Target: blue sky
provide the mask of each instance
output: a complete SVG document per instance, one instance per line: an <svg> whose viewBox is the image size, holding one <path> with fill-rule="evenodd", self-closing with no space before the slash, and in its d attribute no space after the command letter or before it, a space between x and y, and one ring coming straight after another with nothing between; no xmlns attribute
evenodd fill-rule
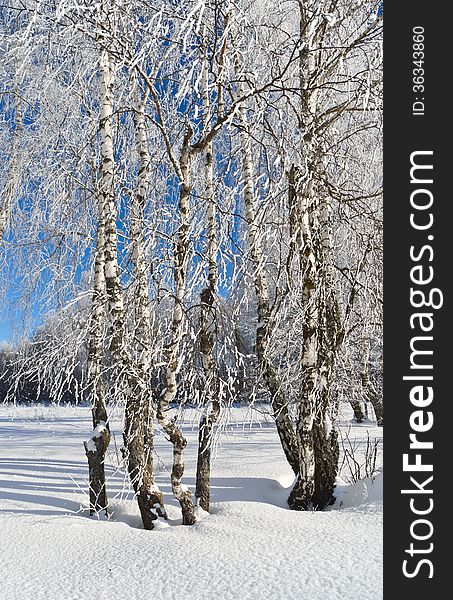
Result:
<svg viewBox="0 0 453 600"><path fill-rule="evenodd" d="M0 343L7 341L10 339L10 328L9 324L6 324L3 320L1 321L0 322Z"/></svg>

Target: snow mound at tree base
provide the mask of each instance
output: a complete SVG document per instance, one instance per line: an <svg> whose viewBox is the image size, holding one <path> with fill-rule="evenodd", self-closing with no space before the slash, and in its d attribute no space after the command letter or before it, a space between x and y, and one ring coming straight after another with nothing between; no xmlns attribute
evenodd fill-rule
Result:
<svg viewBox="0 0 453 600"><path fill-rule="evenodd" d="M383 504L383 469L380 469L373 478L368 477L360 480L351 485L344 485L340 479L334 493L336 500L331 509L353 508L369 504Z"/></svg>

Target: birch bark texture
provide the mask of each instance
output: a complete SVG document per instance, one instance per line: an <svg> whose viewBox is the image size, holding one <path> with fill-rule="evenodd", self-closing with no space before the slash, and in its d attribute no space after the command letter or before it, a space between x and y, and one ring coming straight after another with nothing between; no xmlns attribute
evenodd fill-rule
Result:
<svg viewBox="0 0 453 600"><path fill-rule="evenodd" d="M214 440L214 429L221 413L221 392L218 369L214 353L215 349L217 325L216 302L218 275L217 262L218 242L216 209L214 193L213 168L213 141L208 141L204 153L204 169L207 211L207 221L206 225L208 278L207 284L200 293L200 348L204 378L204 393L206 405L203 410L199 425L198 450L195 497L198 505L205 511L209 513L210 497L211 457ZM211 116L208 61L207 52L203 55L202 78L203 130L208 131Z"/></svg>
<svg viewBox="0 0 453 600"><path fill-rule="evenodd" d="M151 175L151 163L145 117L145 108L148 95L146 92L142 98L139 97L138 106L134 113L134 124L139 164L136 194L132 197L131 219L132 259L134 270L137 294L135 332L138 359L137 368L144 383L138 390L141 396L138 400L140 408L140 414L136 416L143 421L143 475L144 489L152 491L152 500L158 516L167 519L163 496L154 478L154 407L153 396L150 392L151 348L151 321L148 274L146 261L144 232L145 228L145 211Z"/></svg>
<svg viewBox="0 0 453 600"><path fill-rule="evenodd" d="M97 230L95 264L94 286L91 309L91 322L90 326L87 365L88 396L91 406L93 426L93 431L90 439L84 443L89 469L90 515L104 511L108 517L108 502L106 486L105 463L105 458L110 440L110 431L108 422L105 384L103 378L104 337L105 311L105 279L104 270L105 256L104 252L105 240L105 233L104 212L101 197L99 193L98 204L99 221Z"/></svg>
<svg viewBox="0 0 453 600"><path fill-rule="evenodd" d="M158 420L173 446L173 463L171 475L171 483L173 493L181 505L183 525L193 525L196 520L191 491L181 482L184 474L184 450L187 445L187 441L177 423L175 418L169 417L170 403L175 400L178 388L177 384L180 356L180 348L183 335L184 305L189 255L190 250L188 237L190 214L190 195L191 191L190 176L190 151L189 146L193 131L189 128L184 136L179 163L180 174L178 207L180 221L176 236L174 251L174 269L175 293L172 317L171 337L167 352L166 387L159 399L157 411Z"/></svg>
<svg viewBox="0 0 453 600"><path fill-rule="evenodd" d="M106 230L104 271L109 318L109 350L115 362L117 380L117 385L125 398L124 431L123 435L129 476L137 498L143 523L145 529L153 529L155 521L160 517L166 518L162 495L153 480L150 470L150 455L152 451L150 434L150 404L149 389L146 383L146 375L134 368L132 358L126 344L125 334L126 330L124 301L118 261L117 204L115 196L113 130L112 124L114 105L114 65L107 49L102 49L100 61L100 130L101 144L100 191L104 212ZM135 263L139 277L142 265L138 259L136 248ZM148 446L145 451L145 433ZM140 129L138 129L138 138L140 143Z"/></svg>

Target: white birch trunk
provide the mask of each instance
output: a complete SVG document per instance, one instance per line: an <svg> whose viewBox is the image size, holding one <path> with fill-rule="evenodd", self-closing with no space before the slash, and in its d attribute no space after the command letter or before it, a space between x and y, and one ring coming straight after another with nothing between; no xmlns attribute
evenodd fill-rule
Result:
<svg viewBox="0 0 453 600"><path fill-rule="evenodd" d="M90 515L104 510L108 517L108 504L105 475L105 456L110 440L110 432L108 423L102 367L102 363L104 351L105 293L105 284L104 267L105 257L104 253L105 237L104 232L105 228L102 203L99 201L99 220L97 232L94 283L94 288L92 302L89 347L88 348L87 373L89 397L92 411L93 430L90 440L84 444L89 470Z"/></svg>
<svg viewBox="0 0 453 600"><path fill-rule="evenodd" d="M313 187L309 174L305 170L303 182L296 180L303 173L297 169L292 169L290 176L290 189L293 185L293 196L298 208L293 214L297 220L298 230L296 234L299 246L299 256L300 276L302 280L303 317L303 329L301 355L301 363L303 371L303 379L300 393L297 428L300 450L299 472L288 501L291 508L301 510L310 508L315 486L315 452L313 434L313 427L315 419L318 389L318 343L317 268L317 262L313 242L310 216L313 210Z"/></svg>
<svg viewBox="0 0 453 600"><path fill-rule="evenodd" d="M144 429L143 450L143 484L156 509L158 516L167 518L163 497L155 481L154 474L154 408L149 386L149 380L151 364L151 317L149 301L149 287L146 263L144 240L144 215L151 176L151 159L149 153L144 109L146 103L147 93L134 113L134 123L139 162L138 182L136 192L133 196L131 210L131 225L132 259L136 282L136 324L135 335L138 346L138 362L137 367L139 378L145 383L140 388L141 397L138 401Z"/></svg>
<svg viewBox="0 0 453 600"><path fill-rule="evenodd" d="M184 137L183 146L180 161L181 176L178 207L180 216L180 223L175 244L174 262L175 296L172 319L171 338L167 353L166 387L159 400L157 414L159 423L168 436L173 446L173 464L171 476L171 482L173 494L178 500L181 506L184 525L192 525L196 521L191 493L189 489L181 483L184 472L184 452L187 442L176 422L169 414L171 402L175 400L177 392L177 377L181 343L183 335L183 305L186 292L186 282L189 257L189 241L188 237L189 225L190 173L190 158L189 143L192 133L190 130Z"/></svg>
<svg viewBox="0 0 453 600"><path fill-rule="evenodd" d="M207 209L207 246L208 284L202 291L200 297L201 310L200 327L200 346L204 375L206 403L199 425L198 453L195 497L202 509L208 512L210 504L210 486L211 458L214 429L220 415L221 409L219 379L214 356L216 329L216 315L215 302L217 291L217 253L218 249L217 234L216 208L214 199L213 176L213 145L210 141L205 148L205 182ZM204 57L203 64L202 89L203 95L203 129L207 132L210 119L210 107L207 57Z"/></svg>
<svg viewBox="0 0 453 600"><path fill-rule="evenodd" d="M310 51L312 46L310 20L314 16L307 12L306 6L299 3L301 44L299 56L299 80L301 97L299 123L302 133L302 145L301 149L302 165L291 169L289 180L293 241L298 251L299 265L298 275L302 285L303 315L303 329L301 355L301 361L303 376L299 399L297 428L300 450L300 470L288 501L292 509L305 510L310 508L315 487L315 446L313 430L318 401L318 383L319 319L318 302L319 280L315 224L314 219L316 208L316 190L314 184L314 173L317 162L317 150L313 134L313 119L316 112L316 94L307 90L314 67L314 57Z"/></svg>
<svg viewBox="0 0 453 600"><path fill-rule="evenodd" d="M144 451L145 431L144 398L149 404L148 388L140 373L133 369L132 361L126 346L125 333L125 314L117 248L118 243L116 222L117 218L116 200L114 186L114 155L112 129L114 90L114 75L112 61L107 51L102 49L100 63L100 102L101 106L100 125L101 147L100 192L103 203L106 229L105 262L104 267L110 324L109 348L115 363L118 380L117 384L126 397L125 420L123 437L127 455L129 477L136 493L143 523L145 529L152 529L157 518L165 515L162 509L162 496L149 480L145 471L145 455Z"/></svg>
<svg viewBox="0 0 453 600"><path fill-rule="evenodd" d="M338 435L336 430L331 424L333 413L331 393L334 378L336 359L344 335L337 294L335 286L333 259L332 207L330 198L327 194L321 201L319 209L319 225L321 237L320 262L320 272L321 276L319 297L321 317L320 321L320 348L318 369L319 373L320 391L319 405L315 427L316 470L315 477L315 490L312 503L321 508L334 502L333 492L338 470L339 452Z"/></svg>
<svg viewBox="0 0 453 600"><path fill-rule="evenodd" d="M241 142L244 183L244 192L245 212L248 228L248 237L250 253L253 266L253 275L255 291L257 299L258 324L256 339L257 354L261 370L270 393L274 418L285 455L295 474L299 473L299 446L289 412L287 399L276 369L268 353L269 341L272 331L269 296L269 288L266 274L264 270L264 256L259 226L257 219L257 209L255 195L255 186L253 172L253 165L245 106L241 106L239 113L239 117L241 128Z"/></svg>
<svg viewBox="0 0 453 600"><path fill-rule="evenodd" d="M320 203L320 191L315 174L322 169L322 149L320 140L315 136L317 111L317 91L308 90L316 69L320 54L312 51L317 41L313 39L316 29L313 25L313 14L304 4L299 3L301 46L299 57L299 71L301 99L299 122L302 133L302 164L300 168L292 167L290 175L290 196L294 205L292 214L295 221L295 239L299 247L299 275L302 280L303 315L304 321L301 360L303 372L303 381L299 400L298 433L300 448L300 472L289 498L290 507L295 509L320 508L331 502L338 461L338 447L336 433L330 425L329 407L330 391L337 343L338 307L334 294L331 267L331 209L328 197Z"/></svg>

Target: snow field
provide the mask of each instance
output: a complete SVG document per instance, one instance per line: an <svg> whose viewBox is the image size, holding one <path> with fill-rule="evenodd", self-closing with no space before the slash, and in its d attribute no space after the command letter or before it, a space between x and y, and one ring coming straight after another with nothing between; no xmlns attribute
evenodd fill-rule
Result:
<svg viewBox="0 0 453 600"><path fill-rule="evenodd" d="M230 424L220 439L212 476L212 514L202 513L195 527L180 526L180 510L171 496L167 468L171 463L171 447L162 435L156 437L158 484L164 492L170 519L169 526L150 532L141 529L140 517L123 472L118 469L114 440L109 457L109 494L114 517L108 522L89 518L85 509L87 502L86 461L82 442L90 433L90 415L85 407L23 407L1 406L0 411L0 543L2 558L0 565L0 600L84 600L88 597L104 600L146 599L167 600L285 600L318 600L324 599L373 600L382 598L382 475L350 485L339 480L336 503L328 512L291 512L284 505L293 476L283 456L275 429L264 415L254 413L252 426L247 409L233 408L229 416ZM193 490L196 459L196 411L188 411L183 427L188 439L185 483ZM350 428L349 436L361 453L367 434L382 437L382 430L367 424ZM116 444L120 445L120 422L114 421ZM340 429L347 432L350 415L346 414Z"/></svg>

